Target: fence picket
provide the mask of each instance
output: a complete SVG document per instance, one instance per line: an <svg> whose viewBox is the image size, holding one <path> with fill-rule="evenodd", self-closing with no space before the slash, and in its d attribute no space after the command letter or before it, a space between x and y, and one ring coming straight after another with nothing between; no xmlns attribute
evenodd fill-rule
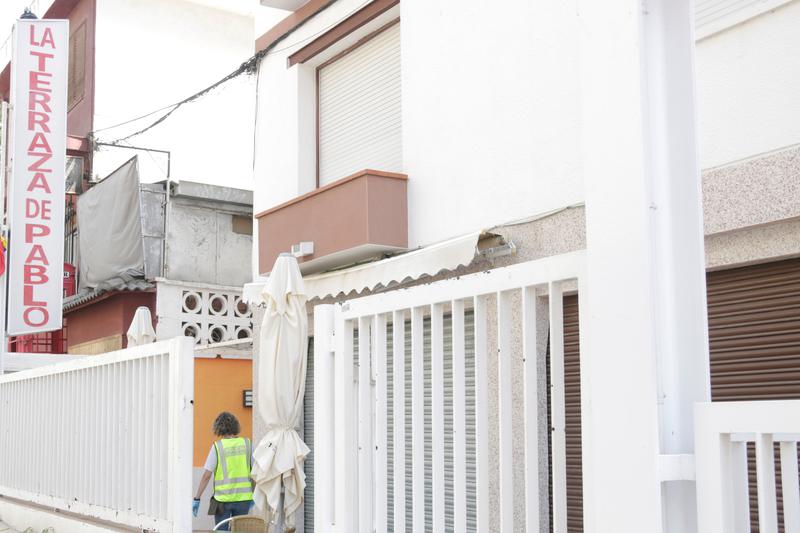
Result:
<svg viewBox="0 0 800 533"><path fill-rule="evenodd" d="M780 457L783 503L784 527L785 533L800 533L800 488L798 468L798 453L796 441L788 441L780 443Z"/></svg>
<svg viewBox="0 0 800 533"><path fill-rule="evenodd" d="M361 317L358 322L359 331L358 340L359 355L358 364L358 506L359 525L358 530L364 533L371 533L373 525L372 515L373 503L373 489L372 482L373 478L372 463L373 458L372 407L371 332L372 317Z"/></svg>
<svg viewBox="0 0 800 533"><path fill-rule="evenodd" d="M534 287L526 287L521 290L523 321L523 361L525 444L525 487L526 531L532 533L539 530L539 494L538 403L537 341L536 304L536 295Z"/></svg>
<svg viewBox="0 0 800 533"><path fill-rule="evenodd" d="M453 444L454 462L453 469L454 503L454 531L467 531L466 458L466 379L465 356L465 333L464 300L458 299L452 301L452 338L453 382Z"/></svg>
<svg viewBox="0 0 800 533"><path fill-rule="evenodd" d="M497 325L498 347L498 391L499 421L500 513L500 531L513 531L514 527L513 443L513 409L512 398L513 376L511 353L511 293L507 291L497 292Z"/></svg>
<svg viewBox="0 0 800 533"><path fill-rule="evenodd" d="M476 455L476 507L477 533L489 533L490 529L489 502L489 473L488 456L489 452L488 417L488 384L487 345L487 313L485 296L475 296L474 302L475 383Z"/></svg>
<svg viewBox="0 0 800 533"><path fill-rule="evenodd" d="M761 433L756 436L756 461L758 496L759 522L759 532L764 533L778 533L777 516L777 506L775 486L775 471L772 435L767 433Z"/></svg>
<svg viewBox="0 0 800 533"><path fill-rule="evenodd" d="M560 282L550 282L549 287L550 352L551 386L551 419L552 423L551 440L552 451L553 517L553 525L554 533L567 533L566 450L564 370L563 311L563 294Z"/></svg>
<svg viewBox="0 0 800 533"><path fill-rule="evenodd" d="M412 371L412 509L412 533L425 533L425 498L424 475L425 464L424 449L424 352L423 309L419 307L413 307L411 314L411 337L412 355L411 359Z"/></svg>
<svg viewBox="0 0 800 533"><path fill-rule="evenodd" d="M405 427L406 420L405 405L405 314L403 310L395 310L393 314L393 406L394 413L393 424L393 479L394 485L393 489L394 501L393 513L394 523L394 532L405 533L406 529L406 481L405 440L406 436Z"/></svg>
<svg viewBox="0 0 800 533"><path fill-rule="evenodd" d="M376 379L375 448L375 508L374 531L388 531L387 514L387 493L388 489L387 478L387 376L386 372L387 344L387 321L385 313L374 316L372 328L373 365Z"/></svg>
<svg viewBox="0 0 800 533"><path fill-rule="evenodd" d="M432 481L433 531L437 533L445 531L445 512L444 447L444 314L443 304L438 303L431 306L431 386L432 394L431 398L432 420Z"/></svg>

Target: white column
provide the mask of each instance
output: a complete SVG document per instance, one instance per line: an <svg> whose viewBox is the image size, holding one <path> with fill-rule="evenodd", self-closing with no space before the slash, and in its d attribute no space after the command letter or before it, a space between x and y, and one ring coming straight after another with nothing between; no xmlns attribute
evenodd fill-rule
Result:
<svg viewBox="0 0 800 533"><path fill-rule="evenodd" d="M10 153L9 149L11 136L9 134L9 107L7 102L0 102L0 124L2 139L0 150L0 236L4 233L3 229L7 222L5 219L5 192L7 180L8 168L9 168L7 158ZM2 376L5 370L5 360L7 349L6 326L7 292L7 278L5 272L0 277L0 376Z"/></svg>
<svg viewBox="0 0 800 533"><path fill-rule="evenodd" d="M583 357L590 379L589 417L584 422L584 460L587 531L696 531L694 487L690 481L661 481L658 472L659 454L693 454L693 402L709 400L709 381L701 197L695 134L692 15L689 0L627 0L613 4L579 0L582 29L583 157L587 208L587 293L581 312L587 336Z"/></svg>
<svg viewBox="0 0 800 533"><path fill-rule="evenodd" d="M314 408L315 442L314 500L315 504L314 521L314 530L321 533L332 531L334 524L334 505L335 499L334 476L335 447L334 432L334 356L334 305L316 305L314 309L314 391L315 397Z"/></svg>

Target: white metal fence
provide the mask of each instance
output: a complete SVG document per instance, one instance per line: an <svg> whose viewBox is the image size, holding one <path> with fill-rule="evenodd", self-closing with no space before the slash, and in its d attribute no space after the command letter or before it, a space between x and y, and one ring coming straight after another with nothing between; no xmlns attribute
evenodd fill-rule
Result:
<svg viewBox="0 0 800 533"><path fill-rule="evenodd" d="M780 526L787 533L800 533L800 487L798 483L798 455L797 442L800 438L800 400L785 401L731 402L697 404L695 412L695 436L696 472L699 532L708 533L742 533L751 531L751 518L747 443L755 443L757 488L758 526L760 533L778 533ZM782 498L782 514L778 510L779 494ZM779 451L776 459L775 451L776 444Z"/></svg>
<svg viewBox="0 0 800 533"><path fill-rule="evenodd" d="M0 495L150 531L171 532L191 531L192 436L193 410L193 339L181 338L16 373L0 377Z"/></svg>
<svg viewBox="0 0 800 533"><path fill-rule="evenodd" d="M382 532L515 531L515 492L524 491L526 532L540 531L540 513L546 512L548 496L539 479L547 479L547 461L540 458L546 412L539 408L542 382L537 325L537 296L549 294L549 335L551 355L551 433L553 528L556 533L566 532L566 464L562 293L566 283L579 286L585 257L581 251L475 274L315 308L315 481L315 532ZM489 393L496 390L498 422L499 460L496 472L490 466ZM513 482L519 472L514 462L513 429L520 419L524 430L524 488ZM514 357L522 358L523 405L513 400ZM488 360L497 351L497 383L490 383ZM490 508L490 485L498 486L499 502Z"/></svg>

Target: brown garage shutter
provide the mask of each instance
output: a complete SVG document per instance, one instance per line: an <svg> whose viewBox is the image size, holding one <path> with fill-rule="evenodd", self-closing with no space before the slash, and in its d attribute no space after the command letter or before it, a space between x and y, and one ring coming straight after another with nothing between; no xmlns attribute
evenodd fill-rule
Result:
<svg viewBox="0 0 800 533"><path fill-rule="evenodd" d="M724 401L800 399L800 258L766 264L708 273L707 282L712 401ZM751 525L754 532L758 531L754 457L752 444L749 449L750 463L750 495ZM780 486L780 468L777 464L776 480ZM782 507L779 493L779 512Z"/></svg>
<svg viewBox="0 0 800 533"><path fill-rule="evenodd" d="M579 316L578 295L564 296L563 305L564 327L565 398L566 424L565 432L566 436L567 516L567 531L571 533L583 533L583 507L581 427L579 325ZM550 476L549 484L550 496L550 519L552 531L552 476ZM549 368L550 364L548 343L547 373L548 385L550 384ZM550 422L550 387L548 386L548 422ZM549 471L552 472L552 462Z"/></svg>
<svg viewBox="0 0 800 533"><path fill-rule="evenodd" d="M567 532L583 532L583 507L582 503L583 491L582 482L581 427L581 406L579 332L579 309L577 296L565 296L564 301L564 341L566 428L567 504Z"/></svg>
<svg viewBox="0 0 800 533"><path fill-rule="evenodd" d="M707 275L709 330L711 359L712 397L714 401L781 399L800 398L800 259L796 259L724 271L712 272Z"/></svg>

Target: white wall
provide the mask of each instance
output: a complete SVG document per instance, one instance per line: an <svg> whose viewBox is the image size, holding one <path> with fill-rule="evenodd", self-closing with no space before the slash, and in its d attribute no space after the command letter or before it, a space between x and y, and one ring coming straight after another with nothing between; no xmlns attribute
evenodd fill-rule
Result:
<svg viewBox="0 0 800 533"><path fill-rule="evenodd" d="M715 167L795 144L800 142L800 62L796 57L800 46L800 1L796 0L776 10L764 14L699 41L696 47L696 63L701 167L706 168Z"/></svg>
<svg viewBox="0 0 800 533"><path fill-rule="evenodd" d="M402 29L404 162L409 178L409 245L422 245L569 204L582 199L579 145L579 59L578 22L574 6L567 2L538 3L527 0L504 1L502 9L490 9L483 1L439 0L434 10L428 2L402 2Z"/></svg>
<svg viewBox="0 0 800 533"><path fill-rule="evenodd" d="M180 0L104 0L97 3L96 88L95 130L121 122L183 99L216 81L235 69L254 53L254 18ZM172 151L171 177L252 189L252 163L254 95L254 79L250 76L241 76L195 102L180 109L159 126L128 142L138 146ZM97 153L94 173L103 177L132 155L132 151L110 148ZM166 158L159 154L140 156L144 181L162 180L166 173ZM134 124L97 133L99 140L113 140L138 130L157 118L158 114Z"/></svg>
<svg viewBox="0 0 800 533"><path fill-rule="evenodd" d="M416 247L577 202L582 198L579 146L579 23L574 8L567 3L534 6L529 0L508 0L501 9L488 9L482 1L438 0L434 9L429 2L404 2L400 4L403 75L402 87L404 171L409 175L409 246ZM287 51L271 54L261 64L256 152L254 209L256 213L313 189L315 181L315 67L309 64L286 68ZM285 49L330 26L362 6L361 0L340 0L277 45L277 49Z"/></svg>

